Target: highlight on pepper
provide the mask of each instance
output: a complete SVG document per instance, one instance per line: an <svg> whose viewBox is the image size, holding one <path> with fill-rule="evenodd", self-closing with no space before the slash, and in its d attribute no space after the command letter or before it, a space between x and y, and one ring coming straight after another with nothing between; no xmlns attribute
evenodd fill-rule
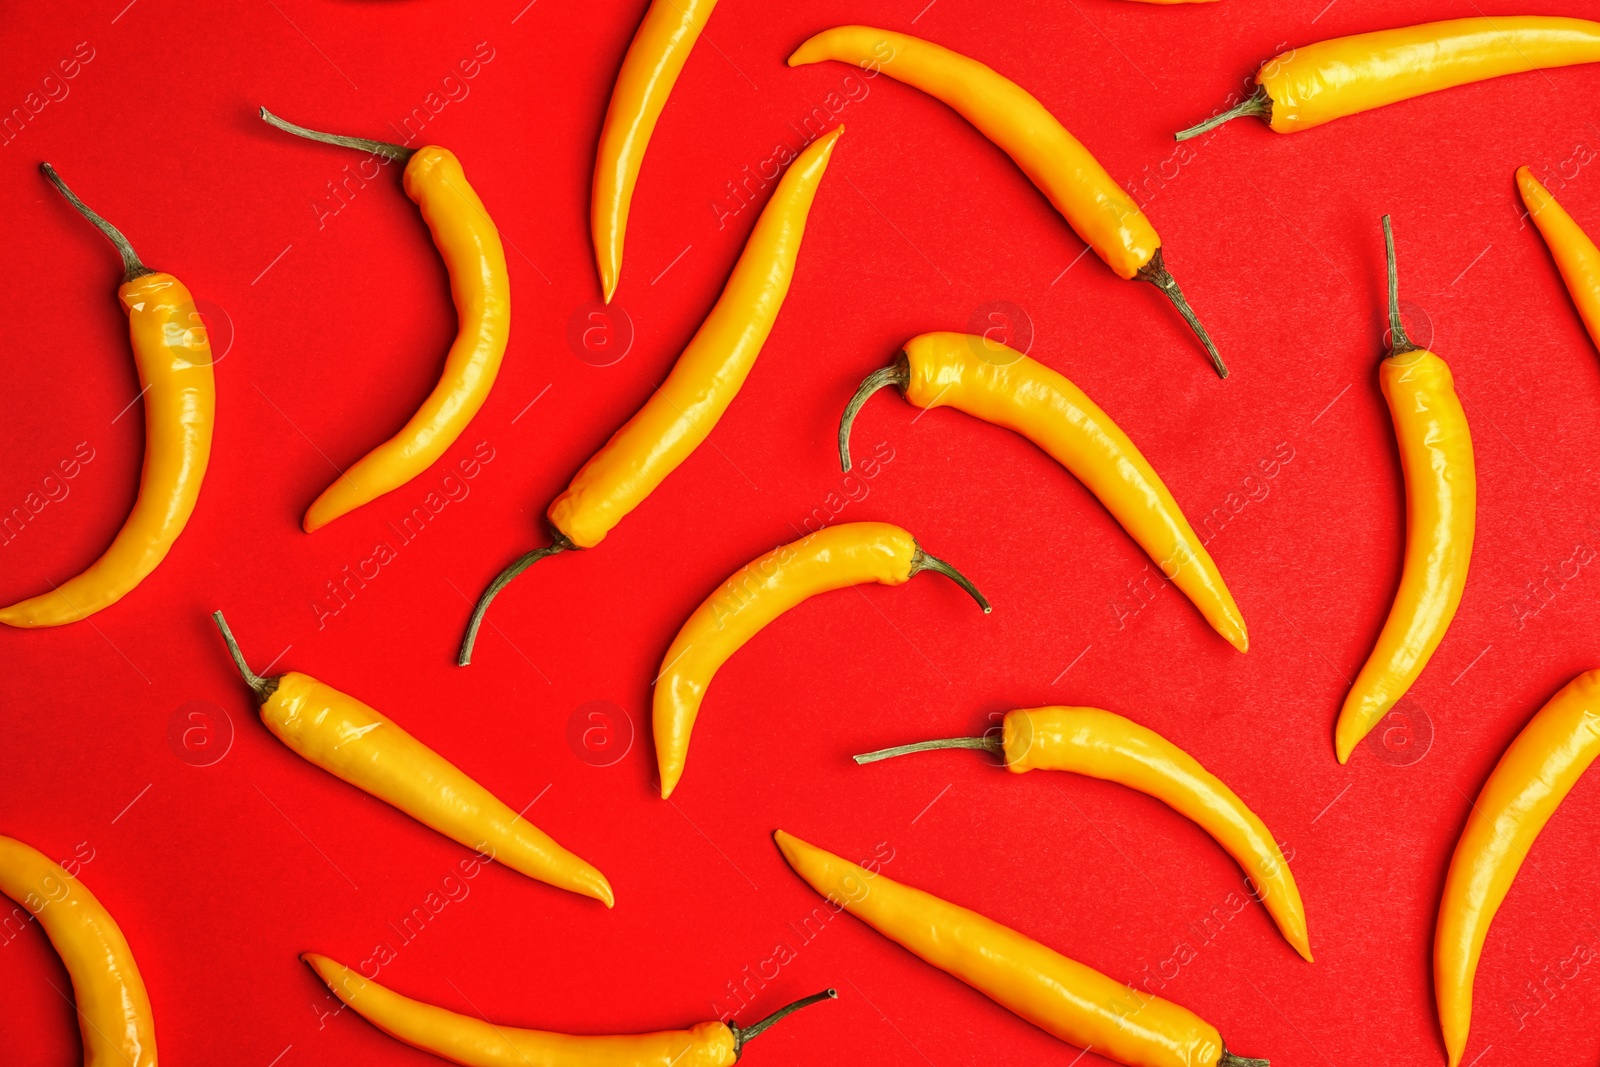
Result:
<svg viewBox="0 0 1600 1067"><path fill-rule="evenodd" d="M150 999L128 943L117 923L94 895L72 874L37 850L11 837L0 836L0 892L20 904L39 924L60 957L72 983L85 1067L157 1067L157 1050Z"/></svg>
<svg viewBox="0 0 1600 1067"><path fill-rule="evenodd" d="M831 988L791 1003L748 1027L717 1021L702 1022L689 1029L625 1035L583 1036L505 1026L404 997L325 956L309 952L300 957L341 1001L386 1034L405 1044L466 1067L580 1067L733 1067L748 1043L776 1023L807 1006L839 996Z"/></svg>
<svg viewBox="0 0 1600 1067"><path fill-rule="evenodd" d="M598 900L610 908L615 904L612 889L601 872L554 841L470 777L378 711L312 677L295 672L269 677L258 676L250 669L220 610L212 617L243 680L257 696L261 720L278 739L306 761L394 807L428 827L535 880Z"/></svg>
<svg viewBox="0 0 1600 1067"><path fill-rule="evenodd" d="M595 547L705 441L742 387L770 333L789 291L810 211L833 150L845 127L841 125L814 141L790 165L758 219L720 297L660 387L582 468L545 511L552 543L517 557L489 583L473 609L458 654L457 665L469 665L479 630L491 603L509 583L538 561L561 552Z"/></svg>
<svg viewBox="0 0 1600 1067"><path fill-rule="evenodd" d="M1076 232L1119 277L1153 283L1168 298L1204 346L1219 377L1227 378L1228 370L1209 335L1164 263L1160 238L1135 201L1087 149L1032 94L977 60L920 38L867 26L851 25L826 30L808 39L787 59L790 67L833 59L884 73L946 103L1010 156Z"/></svg>
<svg viewBox="0 0 1600 1067"><path fill-rule="evenodd" d="M146 267L123 234L75 195L47 162L40 169L59 192L118 249L124 269L117 297L129 322L130 342L141 383L146 427L145 453L138 495L129 515L105 552L81 574L52 584L51 590L0 609L0 623L21 628L53 627L83 620L121 600L161 564L193 514L210 457L215 415L213 359L206 328L186 287L175 276Z"/></svg>
<svg viewBox="0 0 1600 1067"><path fill-rule="evenodd" d="M1600 23L1571 18L1538 16L1498 16L1455 19L1342 37L1291 49L1265 62L1255 76L1258 90L1235 106L1175 135L1178 141L1194 138L1241 116L1263 118L1275 132L1286 133L1307 129L1347 116L1449 88L1516 73L1600 61Z"/></svg>
<svg viewBox="0 0 1600 1067"><path fill-rule="evenodd" d="M1389 354L1380 364L1379 381L1393 419L1406 489L1406 543L1400 582L1388 617L1371 654L1348 692L1336 725L1336 753L1340 764L1347 763L1356 745L1384 718L1422 673L1451 623L1465 588L1475 534L1476 478L1472 441L1464 410L1456 393L1450 368L1440 357L1410 342L1400 317L1395 252L1390 218L1383 216L1388 276Z"/></svg>
<svg viewBox="0 0 1600 1067"><path fill-rule="evenodd" d="M315 499L304 516L302 527L309 533L405 484L426 470L452 446L483 405L497 377L507 345L510 326L509 276L501 239L480 198L467 181L460 161L447 149L431 145L415 149L370 139L323 133L290 123L261 107L259 116L272 126L306 139L361 150L381 159L404 162L403 190L418 206L449 273L452 297L458 316L458 333L445 359L442 375L429 396L399 431L348 468Z"/></svg>
<svg viewBox="0 0 1600 1067"><path fill-rule="evenodd" d="M837 435L841 465L847 473L851 468L849 444L853 424L862 406L878 390L894 385L909 402L920 409L948 406L1023 435L1068 469L1101 503L1222 636L1241 652L1248 651L1248 631L1242 615L1211 557L1158 474L1123 430L1069 379L1024 354L981 336L941 332L918 335L905 344L896 362L867 376L846 406Z"/></svg>
<svg viewBox="0 0 1600 1067"><path fill-rule="evenodd" d="M1547 702L1508 746L1471 807L1450 864L1439 908L1435 940L1434 976L1437 1005L1450 1067L1458 1067L1464 1056L1470 1027L1475 976L1488 931L1519 870L1546 824L1600 752L1600 669L1578 675Z"/></svg>
<svg viewBox="0 0 1600 1067"><path fill-rule="evenodd" d="M1006 712L1000 729L977 737L942 739L901 745L853 757L861 765L913 753L949 749L978 749L998 756L1009 771L1017 775L1035 769L1068 771L1121 784L1158 799L1202 828L1238 862L1250 881L1253 897L1262 903L1287 941L1309 963L1312 959L1304 906L1288 863L1268 827L1230 788L1185 751L1155 732L1115 713L1092 707L1052 706Z"/></svg>
<svg viewBox="0 0 1600 1067"><path fill-rule="evenodd" d="M627 52L616 80L599 139L591 195L591 234L605 303L610 302L619 282L627 224L637 178L654 129L690 53L715 8L716 0L652 0Z"/></svg>
<svg viewBox="0 0 1600 1067"><path fill-rule="evenodd" d="M1109 977L983 915L865 869L780 830L773 835L789 866L821 896L935 967L941 969L1056 1038L1130 1067L1269 1067L1266 1060L1240 1057L1227 1050L1217 1029L1186 1008Z"/></svg>
<svg viewBox="0 0 1600 1067"><path fill-rule="evenodd" d="M670 796L683 774L692 730L708 687L720 667L769 623L814 595L862 584L902 585L923 570L942 574L959 584L988 615L992 606L968 579L944 561L926 553L909 532L886 522L858 522L833 525L777 548L741 568L691 614L668 650L656 681L653 702L653 728L663 800Z"/></svg>

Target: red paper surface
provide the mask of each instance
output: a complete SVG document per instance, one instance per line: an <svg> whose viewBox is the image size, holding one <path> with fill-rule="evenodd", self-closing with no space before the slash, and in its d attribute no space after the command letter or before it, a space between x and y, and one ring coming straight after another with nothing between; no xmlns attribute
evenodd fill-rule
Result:
<svg viewBox="0 0 1600 1067"><path fill-rule="evenodd" d="M1 236L12 277L5 321L3 511L65 487L0 548L0 602L34 594L91 562L121 524L135 494L144 434L111 250L39 177L41 159L197 295L221 353L215 452L195 518L163 566L122 602L78 626L0 633L0 830L66 860L123 926L149 988L166 1063L430 1063L335 1005L295 955L313 949L357 965L392 946L379 978L404 993L504 1023L597 1034L679 1026L736 1009L741 1022L829 984L842 992L752 1044L750 1065L1071 1063L1078 1054L846 917L801 933L818 899L784 865L769 836L779 826L854 859L888 851L885 873L986 913L1124 981L1164 972L1163 994L1215 1022L1235 1050L1286 1065L1442 1062L1430 980L1432 927L1444 870L1472 798L1507 741L1553 691L1596 661L1600 379L1595 353L1514 190L1513 169L1527 163L1591 232L1600 229L1596 67L1552 70L1442 93L1285 138L1248 119L1176 150L1170 133L1208 114L1280 47L1428 18L1523 12L1515 0L1349 0L1163 7L1123 2L768 5L726 0L691 56L654 138L637 190L612 333L582 337L599 290L588 237L588 191L597 132L641 3L261 3L112 2L22 6L8 15L0 107L37 108L0 146ZM452 665L470 599L509 558L544 541L543 506L661 379L719 292L756 213L728 195L821 105L849 127L817 196L789 301L745 389L704 446L595 551L545 561L500 597L470 670ZM1251 652L1237 655L1171 587L1134 597L1149 564L1092 497L1028 442L953 412L919 413L885 393L859 419L856 448L893 454L872 479L842 479L832 446L838 412L858 381L915 332L973 326L997 300L1032 332L1032 353L1083 386L1138 442L1193 520L1224 508L1210 547L1251 625ZM1472 422L1481 495L1473 573L1455 623L1396 721L1339 767L1330 740L1338 705L1385 617L1397 579L1405 523L1397 455L1380 391L1383 212L1393 213L1410 329L1450 361ZM396 429L430 389L455 328L444 270L393 172L331 198L359 155L291 139L256 120L258 104L309 125L383 138L406 128L455 151L505 236L515 298L514 336L493 396L448 457L407 487L309 537L298 518L334 474ZM937 101L834 63L790 71L781 61L811 31L862 19L930 37L1018 78L1141 196L1178 277L1234 370L1223 383L1158 292L1113 277L1000 152ZM310 672L392 715L610 877L615 912L496 867L462 880L463 849L304 763L262 729L207 617L224 607L254 665ZM1004 709L1050 703L1103 705L1160 730L1231 784L1292 851L1318 962L1301 962L1256 905L1234 912L1242 872L1192 824L1128 789L1063 775L1008 776L974 753L943 753L858 769L848 754L914 739L978 732ZM808 519L896 521L972 577L997 605L990 618L939 577L818 597L774 624L727 665L710 689L682 786L668 804L656 796L647 709L662 654L693 607L736 567L793 535ZM1594 842L1600 783L1583 781L1539 841L1488 937L1468 1060L1589 1063L1600 1051ZM0 944L0 1044L8 1067L67 1064L80 1056L65 972L35 927ZM327 592L383 542L397 554L341 603ZM432 493L447 501L413 539L394 532ZM93 451L69 481L44 481L78 450ZM475 478L445 478L479 450Z"/></svg>

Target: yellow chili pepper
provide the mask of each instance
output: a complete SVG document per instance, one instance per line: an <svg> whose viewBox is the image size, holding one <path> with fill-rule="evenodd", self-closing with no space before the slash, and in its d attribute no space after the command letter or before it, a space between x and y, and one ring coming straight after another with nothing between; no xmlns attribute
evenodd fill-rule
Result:
<svg viewBox="0 0 1600 1067"><path fill-rule="evenodd" d="M703 1022L690 1029L630 1035L582 1036L502 1026L405 997L324 956L308 952L301 957L342 1001L383 1032L404 1043L466 1067L729 1067L738 1061L745 1044L782 1018L811 1004L838 997L833 988L792 1003L751 1026L744 1028L718 1021Z"/></svg>
<svg viewBox="0 0 1600 1067"><path fill-rule="evenodd" d="M1248 873L1254 897L1262 902L1284 936L1304 959L1312 961L1303 903L1288 864L1270 831L1231 789L1186 752L1157 733L1115 713L1095 708L1055 706L1009 711L999 729L978 737L942 739L897 746L853 757L859 765L907 754L940 749L981 749L999 756L1008 770L1018 774L1035 769L1062 770L1119 783L1154 797L1196 823L1220 844Z"/></svg>
<svg viewBox="0 0 1600 1067"><path fill-rule="evenodd" d="M426 400L401 430L350 467L313 502L303 518L303 529L309 533L405 484L423 472L450 448L481 408L495 382L507 346L510 324L509 276L501 239L480 198L468 183L458 159L449 150L432 145L415 150L374 140L321 133L283 121L262 107L259 115L272 126L311 140L363 150L388 159L406 162L403 179L404 192L417 204L448 270L458 321L458 334L445 360L442 376Z"/></svg>
<svg viewBox="0 0 1600 1067"><path fill-rule="evenodd" d="M1028 356L980 336L943 332L919 335L906 343L896 363L868 375L846 407L837 436L843 470L850 471L849 439L855 416L871 394L891 384L910 402L923 410L946 405L1024 435L1063 465L1089 489L1222 636L1242 652L1249 648L1246 624L1213 561L1157 473L1117 424L1070 380Z"/></svg>
<svg viewBox="0 0 1600 1067"><path fill-rule="evenodd" d="M144 398L146 445L140 488L133 509L109 547L91 567L44 593L0 609L0 623L25 628L56 626L79 621L117 602L131 591L163 561L193 512L209 460L215 413L213 362L207 332L188 290L175 276L145 267L121 232L85 205L46 162L40 169L71 204L118 248L125 269L117 297L129 320L130 338Z"/></svg>
<svg viewBox="0 0 1600 1067"><path fill-rule="evenodd" d="M867 870L779 830L774 836L791 868L818 893L932 965L952 975L1025 1020L1060 1039L1130 1067L1267 1067L1267 1060L1238 1057L1226 1050L1217 1029L1184 1007L1119 982L982 915Z"/></svg>
<svg viewBox="0 0 1600 1067"><path fill-rule="evenodd" d="M683 774L691 733L706 691L716 672L733 654L779 616L816 594L862 584L901 585L923 570L947 575L969 593L987 614L991 606L969 580L945 562L924 552L909 532L882 522L855 522L828 527L773 550L740 569L694 611L670 646L655 684L653 726L663 798L669 797Z"/></svg>
<svg viewBox="0 0 1600 1067"><path fill-rule="evenodd" d="M36 918L63 961L73 986L83 1048L83 1067L155 1067L158 1062L151 1003L126 938L110 914L87 888L64 869L33 848L10 837L0 836L0 892L17 902Z"/></svg>
<svg viewBox="0 0 1600 1067"><path fill-rule="evenodd" d="M866 26L840 26L817 34L801 45L787 60L791 67L833 59L880 71L945 102L1008 154L1048 199L1083 241L1122 279L1152 282L1166 295L1204 345L1220 377L1229 374L1218 351L1163 262L1160 238L1137 204L1093 156L1033 95L975 59L915 37Z"/></svg>
<svg viewBox="0 0 1600 1067"><path fill-rule="evenodd" d="M1441 1025L1451 1067L1462 1061L1470 1026L1474 978L1488 930L1521 865L1541 831L1587 768L1600 756L1600 670L1591 670L1574 678L1533 717L1505 751L1473 805L1453 855L1440 904L1435 941L1435 986Z"/></svg>
<svg viewBox="0 0 1600 1067"><path fill-rule="evenodd" d="M551 839L467 775L375 709L311 677L295 672L264 678L251 672L220 610L212 616L242 677L256 694L263 723L282 742L303 759L396 808L434 830L533 879L613 905L613 891L602 873Z"/></svg>
<svg viewBox="0 0 1600 1067"><path fill-rule="evenodd" d="M1256 75L1257 91L1234 107L1175 135L1181 142L1242 116L1260 116L1279 134L1308 129L1336 119L1449 88L1515 73L1600 61L1600 23L1570 18L1537 16L1500 16L1455 19L1348 36L1292 49L1265 62Z"/></svg>
<svg viewBox="0 0 1600 1067"><path fill-rule="evenodd" d="M790 166L758 220L720 298L663 383L646 403L581 469L546 511L553 543L520 556L501 572L483 592L471 616L458 656L459 665L468 665L485 612L501 590L535 562L566 550L593 548L705 441L743 385L772 328L789 289L811 205L843 126L839 126L808 146Z"/></svg>
<svg viewBox="0 0 1600 1067"><path fill-rule="evenodd" d="M1475 531L1476 479L1470 430L1446 362L1409 341L1400 318L1393 237L1388 216L1384 216L1389 295L1390 353L1380 366L1379 379L1394 422L1407 492L1406 547L1400 583L1391 611L1372 653L1347 695L1336 726L1336 750L1339 763L1347 762L1353 750L1416 681L1442 639L1458 607L1467 578Z"/></svg>
<svg viewBox="0 0 1600 1067"><path fill-rule="evenodd" d="M591 231L605 302L610 303L618 283L631 200L641 165L657 122L688 57L715 6L716 0L653 0L626 54L615 84L598 145L591 201Z"/></svg>
<svg viewBox="0 0 1600 1067"><path fill-rule="evenodd" d="M1522 198L1530 215L1546 242L1592 340L1600 347L1600 250L1565 210L1534 176L1525 165L1516 174Z"/></svg>

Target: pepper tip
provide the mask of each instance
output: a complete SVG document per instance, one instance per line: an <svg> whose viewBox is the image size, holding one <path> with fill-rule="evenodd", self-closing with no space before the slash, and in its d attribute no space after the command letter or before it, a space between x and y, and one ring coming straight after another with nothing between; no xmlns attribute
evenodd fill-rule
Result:
<svg viewBox="0 0 1600 1067"><path fill-rule="evenodd" d="M1549 198L1548 190L1536 178L1528 167L1524 165L1518 168L1515 175L1521 197L1530 215L1536 214L1543 206L1543 202Z"/></svg>

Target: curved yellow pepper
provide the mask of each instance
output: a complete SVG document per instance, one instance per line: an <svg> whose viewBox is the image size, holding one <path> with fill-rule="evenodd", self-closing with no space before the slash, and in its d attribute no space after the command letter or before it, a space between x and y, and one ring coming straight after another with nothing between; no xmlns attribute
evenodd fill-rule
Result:
<svg viewBox="0 0 1600 1067"><path fill-rule="evenodd" d="M1205 347L1220 377L1228 375L1219 353L1163 263L1160 238L1132 197L1114 180L1094 156L1032 94L978 61L920 38L868 26L851 25L832 28L807 39L787 60L791 67L834 59L885 73L946 103L1010 156L1076 232L1120 278L1153 282L1173 303Z"/></svg>
<svg viewBox="0 0 1600 1067"><path fill-rule="evenodd" d="M84 1055L84 1067L156 1067L158 1062L151 1003L129 945L114 919L87 888L64 869L33 848L10 837L0 836L0 892L19 903L36 918L61 958L73 984Z"/></svg>
<svg viewBox="0 0 1600 1067"><path fill-rule="evenodd" d="M1448 366L1440 357L1409 342L1400 320L1392 233L1385 215L1391 330L1390 354L1380 365L1379 380L1394 422L1406 489L1406 546L1401 579L1392 608L1373 651L1347 695L1335 729L1338 762L1345 764L1356 746L1391 709L1421 674L1452 621L1465 587L1475 533L1476 478L1470 430Z"/></svg>
<svg viewBox="0 0 1600 1067"><path fill-rule="evenodd" d="M1545 825L1578 780L1600 753L1600 670L1591 670L1574 678L1533 717L1505 751L1473 805L1453 855L1440 904L1435 941L1435 987L1441 1025L1451 1067L1462 1061L1470 1027L1474 977L1488 930L1521 865Z"/></svg>
<svg viewBox="0 0 1600 1067"><path fill-rule="evenodd" d="M1180 141L1197 136L1237 117L1252 115L1264 118L1272 129L1283 134L1308 129L1333 120L1441 90L1510 74L1600 61L1600 23L1572 18L1537 16L1498 16L1455 19L1348 36L1292 49L1265 62L1256 75L1258 91L1237 106L1176 135Z"/></svg>
<svg viewBox="0 0 1600 1067"><path fill-rule="evenodd" d="M1001 757L1007 770L1019 774L1035 769L1067 771L1122 784L1157 799L1199 825L1231 855L1249 875L1255 897L1261 901L1286 939L1305 960L1312 961L1304 907L1289 866L1269 829L1230 788L1186 752L1157 733L1115 713L1091 707L1053 706L1007 712L997 739L992 732L982 737L945 739L898 746L854 757L859 765L910 753L949 748L985 749Z"/></svg>
<svg viewBox="0 0 1600 1067"><path fill-rule="evenodd" d="M380 141L320 133L284 121L261 107L261 117L273 126L308 139L364 150L390 159L406 161L402 182L407 196L417 204L448 271L459 330L446 358L440 381L401 430L344 471L307 509L302 525L307 534L407 483L437 461L453 444L482 407L498 375L508 341L510 325L509 274L499 233L455 156L443 147L427 146L414 150Z"/></svg>
<svg viewBox="0 0 1600 1067"><path fill-rule="evenodd" d="M264 678L251 672L220 611L212 615L242 676L258 697L261 720L278 739L303 759L394 807L432 829L535 880L601 901L609 908L615 903L611 888L601 872L554 841L470 777L378 711L312 677L295 672Z"/></svg>
<svg viewBox="0 0 1600 1067"><path fill-rule="evenodd" d="M772 551L741 568L695 610L670 646L655 684L653 727L663 799L669 797L683 774L691 733L707 688L721 666L764 627L795 606L820 593L868 583L899 585L925 569L944 574L962 586L988 614L989 604L969 581L943 561L926 554L908 531L882 522L855 522L828 527Z"/></svg>
<svg viewBox="0 0 1600 1067"><path fill-rule="evenodd" d="M909 402L922 409L947 406L1022 434L1058 461L1089 489L1179 589L1195 604L1214 629L1241 652L1248 650L1247 627L1215 564L1160 477L1119 426L1070 380L1026 355L980 336L938 331L908 340L896 363L867 377L846 407L839 429L840 459L845 470L850 470L849 437L855 416L870 394L890 384L898 387Z"/></svg>
<svg viewBox="0 0 1600 1067"><path fill-rule="evenodd" d="M688 57L715 6L716 0L652 0L627 52L614 87L597 148L591 200L591 232L605 303L610 302L619 281L627 223L636 180L654 128Z"/></svg>
<svg viewBox="0 0 1600 1067"><path fill-rule="evenodd" d="M788 293L810 210L835 145L844 128L840 125L808 146L790 165L756 224L721 296L660 387L643 406L578 472L546 511L554 543L518 557L489 584L477 603L460 648L458 663L467 666L483 616L499 591L538 560L565 550L593 548L705 441L743 385L769 335Z"/></svg>
<svg viewBox="0 0 1600 1067"><path fill-rule="evenodd" d="M791 868L818 893L932 965L952 975L1020 1017L1060 1039L1132 1067L1266 1067L1267 1060L1241 1058L1227 1051L1216 1028L1181 1006L1120 983L989 918L862 868L778 829L774 836Z"/></svg>
<svg viewBox="0 0 1600 1067"><path fill-rule="evenodd" d="M1545 240L1590 336L1596 345L1600 347L1600 250L1565 210L1534 176L1525 165L1516 172L1520 193L1530 215Z"/></svg>
<svg viewBox="0 0 1600 1067"><path fill-rule="evenodd" d="M89 209L65 185L46 163L43 171L72 204L116 245L124 260L125 274L117 295L129 322L130 338L144 398L146 445L139 492L133 508L110 546L91 567L42 594L0 609L0 622L16 627L50 627L79 621L119 601L161 563L192 515L208 464L215 416L213 361L207 333L188 290L175 276L145 268L121 233Z"/></svg>
<svg viewBox="0 0 1600 1067"><path fill-rule="evenodd" d="M581 1036L503 1026L407 998L322 955L307 953L301 956L339 999L386 1034L402 1042L465 1067L733 1067L745 1044L781 1018L810 1004L838 995L831 989L796 1002L746 1029L717 1021L702 1022L691 1029L616 1036Z"/></svg>

